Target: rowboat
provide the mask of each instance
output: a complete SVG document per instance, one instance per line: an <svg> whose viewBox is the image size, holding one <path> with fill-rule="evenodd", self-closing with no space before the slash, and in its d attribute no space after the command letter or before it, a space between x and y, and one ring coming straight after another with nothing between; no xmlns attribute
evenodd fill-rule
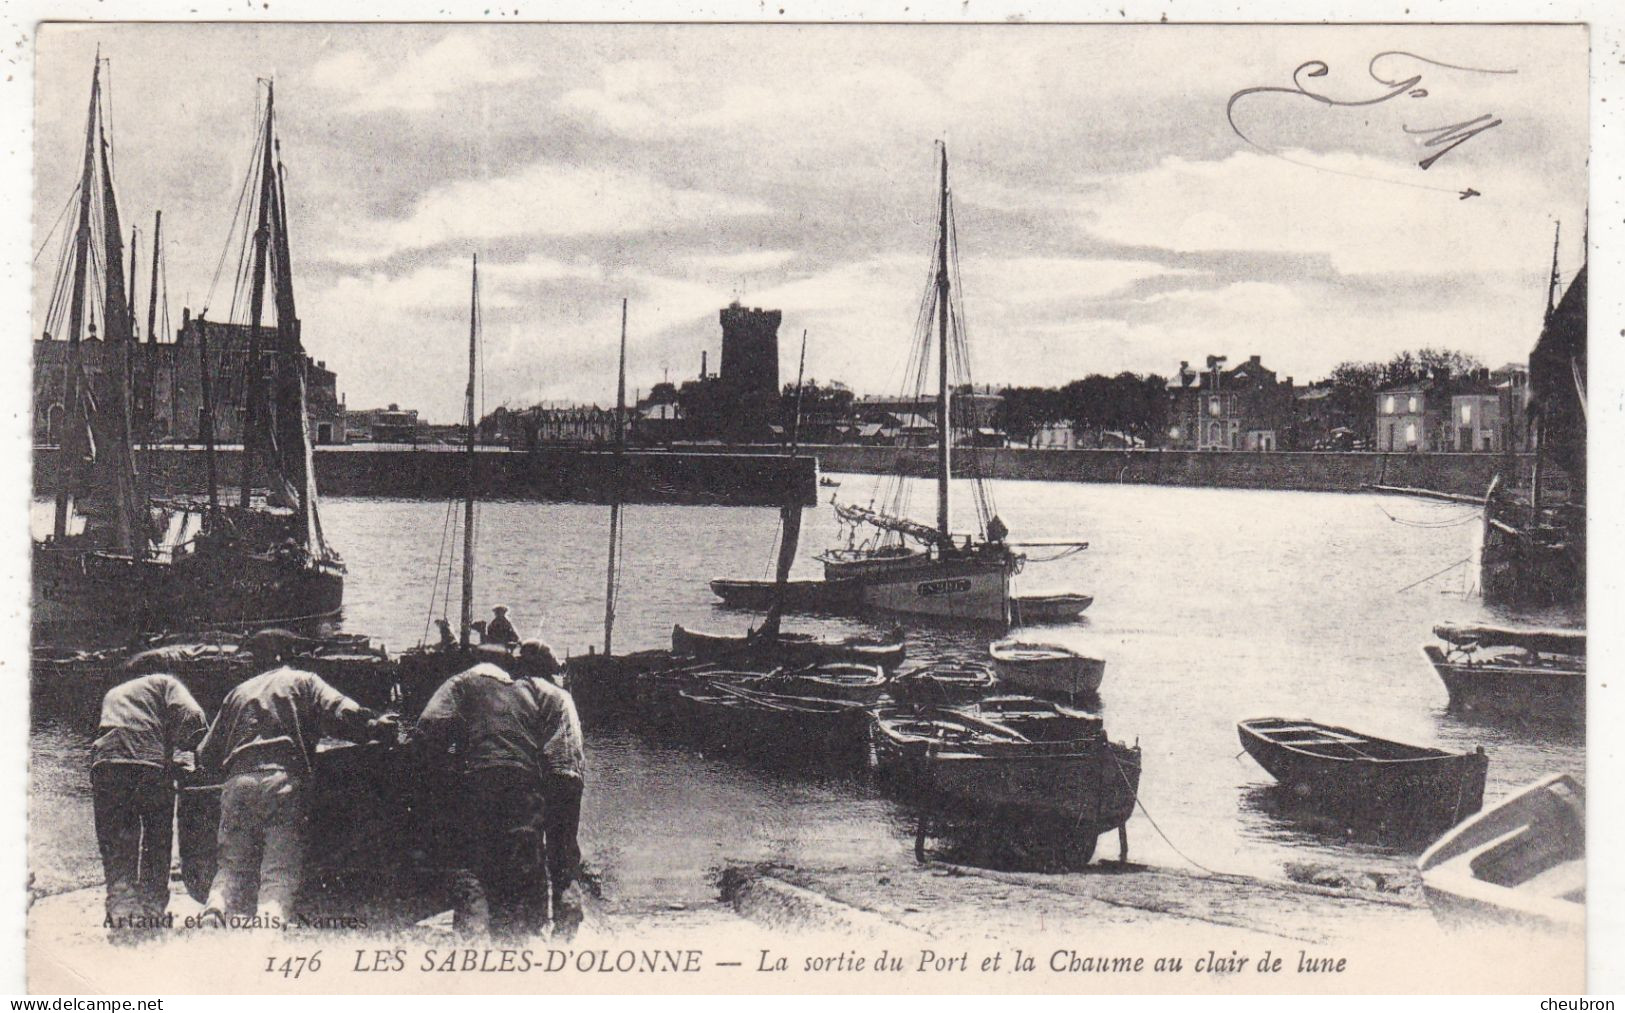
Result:
<svg viewBox="0 0 1625 1013"><path fill-rule="evenodd" d="M1584 721L1586 686L1586 647L1584 631L1503 628L1487 626L1457 626L1443 624L1433 627L1442 644L1424 645L1424 654L1447 688L1450 708L1465 713L1530 721L1578 724Z"/></svg>
<svg viewBox="0 0 1625 1013"><path fill-rule="evenodd" d="M878 771L887 782L925 805L916 846L922 855L928 818L943 824L970 822L1059 848L1068 863L1082 865L1092 859L1099 834L1122 827L1134 812L1141 767L1140 749L1110 741L1097 721L1089 731L1077 726L1067 730L1083 734L1051 741L1035 740L1022 732L1014 722L995 720L970 708L881 707L875 714L872 734Z"/></svg>
<svg viewBox="0 0 1625 1013"><path fill-rule="evenodd" d="M1033 743L1073 743L1096 737L1103 733L1103 723L1100 715L1067 707L1049 700L1022 695L1001 695L982 698L972 703L960 705L952 708L958 713L992 722L1016 732Z"/></svg>
<svg viewBox="0 0 1625 1013"><path fill-rule="evenodd" d="M1569 775L1559 773L1533 783L1452 829L1424 852L1418 861L1426 896L1438 921L1448 925L1509 924L1555 932L1580 933L1585 930L1585 806L1583 786Z"/></svg>
<svg viewBox="0 0 1625 1013"><path fill-rule="evenodd" d="M1010 639L993 642L989 648L999 678L1010 685L1026 691L1068 700L1094 694L1099 688L1103 679L1105 662L1100 659L1090 658L1063 646Z"/></svg>
<svg viewBox="0 0 1625 1013"><path fill-rule="evenodd" d="M1457 753L1400 743L1302 719L1262 718L1238 722L1238 733L1242 746L1259 764L1296 797L1319 808L1404 821L1414 825L1446 820L1450 826L1480 809L1489 759L1481 747L1472 753Z"/></svg>
<svg viewBox="0 0 1625 1013"><path fill-rule="evenodd" d="M898 702L939 705L973 701L989 693L995 686L997 678L992 668L984 664L964 662L935 662L893 677L889 685L889 694Z"/></svg>
<svg viewBox="0 0 1625 1013"><path fill-rule="evenodd" d="M674 654L705 658L770 656L772 661L787 665L805 665L832 662L848 662L877 665L889 670L901 663L906 655L902 628L895 627L881 638L853 636L837 638L818 637L810 634L780 632L773 640L754 633L731 635L689 630L680 625L673 625L672 650Z"/></svg>
<svg viewBox="0 0 1625 1013"><path fill-rule="evenodd" d="M846 662L833 662L785 672L773 681L773 689L795 696L855 701L866 704L878 703L889 679L881 666Z"/></svg>
<svg viewBox="0 0 1625 1013"><path fill-rule="evenodd" d="M1011 600L1012 625L1019 626L1068 622L1080 616L1094 602L1091 595L1073 593L1057 593L1053 594L1013 596Z"/></svg>
<svg viewBox="0 0 1625 1013"><path fill-rule="evenodd" d="M869 710L856 701L820 699L775 693L721 680L685 688L678 693L676 716L690 737L723 753L746 755L758 760L775 761L791 766L857 766L867 761Z"/></svg>

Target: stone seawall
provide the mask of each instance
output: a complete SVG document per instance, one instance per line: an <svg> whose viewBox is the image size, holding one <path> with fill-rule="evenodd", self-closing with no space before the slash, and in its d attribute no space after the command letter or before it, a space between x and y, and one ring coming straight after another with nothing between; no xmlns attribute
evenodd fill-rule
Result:
<svg viewBox="0 0 1625 1013"><path fill-rule="evenodd" d="M483 448L476 455L476 485L481 499L549 500L608 503L615 492L618 474L622 502L775 506L783 502L787 491L807 506L816 503L816 460L805 452L795 458L761 453L628 451L620 461L608 451L553 447L530 452ZM463 495L467 463L464 454L450 447L352 446L316 448L314 455L318 485L323 495L342 496L447 499ZM138 454L138 466L155 494L198 494L206 491L206 457L199 448L165 448ZM240 449L226 447L217 451L217 479L222 495L234 496L240 477ZM35 492L45 496L55 487L56 449L35 448Z"/></svg>
<svg viewBox="0 0 1625 1013"><path fill-rule="evenodd" d="M1126 483L1328 491L1358 491L1362 485L1375 484L1425 489L1471 496L1483 496L1493 476L1502 472L1504 482L1528 474L1532 460L1526 455L1464 453L1436 454L1347 452L1206 452L1163 450L1046 450L1004 448L957 451L954 474L968 477L978 459L984 474L1001 479ZM823 472L884 473L894 469L900 451L888 447L822 446L804 448L817 457ZM926 478L935 474L935 451L927 447L902 451L905 473Z"/></svg>

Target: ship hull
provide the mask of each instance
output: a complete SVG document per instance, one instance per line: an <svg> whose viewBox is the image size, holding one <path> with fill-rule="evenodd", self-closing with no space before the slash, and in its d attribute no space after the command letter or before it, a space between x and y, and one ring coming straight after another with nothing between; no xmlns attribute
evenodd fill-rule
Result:
<svg viewBox="0 0 1625 1013"><path fill-rule="evenodd" d="M243 629L272 626L307 627L338 615L343 603L343 569L271 554L214 554L189 557L177 562L142 560L90 551L35 549L31 623L35 641L80 646L119 643L138 635L203 628Z"/></svg>
<svg viewBox="0 0 1625 1013"><path fill-rule="evenodd" d="M1479 583L1482 596L1488 603L1520 607L1537 607L1582 604L1586 595L1585 536L1583 517L1580 523L1557 526L1533 522L1527 511L1502 503L1492 494L1485 505L1479 551Z"/></svg>
<svg viewBox="0 0 1625 1013"><path fill-rule="evenodd" d="M763 611L773 606L781 593L785 608L792 611L860 613L870 611L931 617L962 622L1009 624L1009 568L1000 560L910 561L894 570L872 569L863 576L833 580L791 581L781 587L771 581L713 580L710 589L730 607Z"/></svg>

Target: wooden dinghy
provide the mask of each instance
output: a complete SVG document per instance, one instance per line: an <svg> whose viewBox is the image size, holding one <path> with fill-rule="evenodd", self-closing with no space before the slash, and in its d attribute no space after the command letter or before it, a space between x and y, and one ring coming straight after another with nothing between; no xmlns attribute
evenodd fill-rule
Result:
<svg viewBox="0 0 1625 1013"><path fill-rule="evenodd" d="M972 822L1039 836L1060 849L1071 864L1085 864L1092 858L1099 834L1123 827L1134 812L1141 770L1141 749L1110 741L1096 720L1089 731L1075 725L1054 741L1034 740L1019 730L1016 722L995 720L971 708L882 707L875 713L872 736L879 773L892 784L924 804L932 818L949 823ZM922 820L917 850L923 853L926 822Z"/></svg>
<svg viewBox="0 0 1625 1013"><path fill-rule="evenodd" d="M878 703L887 686L888 676L879 665L839 662L822 664L784 672L773 681L772 689L794 696L854 701L871 705Z"/></svg>
<svg viewBox="0 0 1625 1013"><path fill-rule="evenodd" d="M925 705L943 705L974 701L990 693L997 683L997 677L991 666L969 662L934 662L893 677L888 688L889 695L898 702Z"/></svg>
<svg viewBox="0 0 1625 1013"><path fill-rule="evenodd" d="M1586 689L1586 648L1584 631L1522 629L1480 626L1440 625L1433 628L1442 643L1425 645L1423 652L1447 689L1450 709L1468 714L1536 723L1579 724L1584 722Z"/></svg>
<svg viewBox="0 0 1625 1013"><path fill-rule="evenodd" d="M718 751L788 766L846 767L859 766L867 761L869 710L862 703L781 694L726 681L717 680L679 690L676 717L686 735Z"/></svg>
<svg viewBox="0 0 1625 1013"><path fill-rule="evenodd" d="M689 630L680 625L674 625L672 633L672 650L674 654L705 658L738 658L744 656L766 658L777 664L806 665L834 662L849 662L877 665L889 671L900 665L906 655L902 627L895 627L883 637L819 637L804 633L780 633L774 638L755 631L737 636Z"/></svg>
<svg viewBox="0 0 1625 1013"><path fill-rule="evenodd" d="M1481 747L1472 753L1455 753L1396 742L1303 719L1261 718L1238 722L1238 734L1245 751L1297 798L1319 808L1362 816L1421 824L1440 822L1450 826L1480 809L1489 759Z"/></svg>
<svg viewBox="0 0 1625 1013"><path fill-rule="evenodd" d="M1458 926L1511 924L1548 931L1583 934L1585 927L1585 803L1583 786L1570 776L1559 773L1533 783L1448 831L1418 859L1425 894L1435 915L1444 924Z"/></svg>
<svg viewBox="0 0 1625 1013"><path fill-rule="evenodd" d="M1020 690L1070 701L1081 696L1091 696L1097 692L1103 680L1105 664L1103 660L1086 656L1063 646L1011 638L994 642L988 647L997 673L1002 681Z"/></svg>
<svg viewBox="0 0 1625 1013"><path fill-rule="evenodd" d="M1093 602L1092 596L1078 593L1056 593L1037 595L1015 596L1011 598L1011 619L1013 625L1020 626L1070 622L1080 616Z"/></svg>

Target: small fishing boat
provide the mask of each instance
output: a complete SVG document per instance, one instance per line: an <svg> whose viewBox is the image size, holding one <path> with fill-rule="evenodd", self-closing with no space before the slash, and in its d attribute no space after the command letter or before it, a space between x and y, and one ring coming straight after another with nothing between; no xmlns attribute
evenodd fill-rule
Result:
<svg viewBox="0 0 1625 1013"><path fill-rule="evenodd" d="M776 691L782 684L783 692L791 695L827 699L847 700L870 704L878 703L887 685L888 677L881 666L847 662L831 662L785 672L774 680Z"/></svg>
<svg viewBox="0 0 1625 1013"><path fill-rule="evenodd" d="M1298 799L1317 807L1367 816L1389 817L1415 824L1447 819L1450 826L1480 809L1489 759L1481 747L1471 753L1453 753L1438 749L1409 745L1303 719L1261 718L1238 722L1238 734L1244 750Z"/></svg>
<svg viewBox="0 0 1625 1013"><path fill-rule="evenodd" d="M1585 930L1585 795L1583 786L1569 775L1559 773L1533 783L1452 829L1423 853L1418 862L1425 894L1437 919L1446 925L1511 924L1550 931L1581 933Z"/></svg>
<svg viewBox="0 0 1625 1013"><path fill-rule="evenodd" d="M1017 732L1034 743L1073 743L1103 734L1103 723L1100 715L1067 707L1049 700L1023 695L1000 695L982 698L976 702L953 707L956 712L990 721Z"/></svg>
<svg viewBox="0 0 1625 1013"><path fill-rule="evenodd" d="M1012 624L1016 626L1038 625L1069 622L1079 617L1093 602L1092 596L1078 593L1055 593L1051 594L1013 596L1011 600Z"/></svg>
<svg viewBox="0 0 1625 1013"><path fill-rule="evenodd" d="M1047 731L1064 731L1066 737L1048 741L1029 738L1014 721L995 720L967 708L881 707L875 714L872 734L878 771L891 783L925 805L915 848L921 855L931 820L943 826L967 822L993 827L1059 848L1069 863L1083 865L1092 858L1100 834L1124 827L1135 806L1141 769L1141 749L1110 741L1096 718L1090 727L1049 725Z"/></svg>
<svg viewBox="0 0 1625 1013"><path fill-rule="evenodd" d="M782 600L784 611L804 613L842 613L854 611L861 606L863 584L856 580L792 580L781 582L759 580L720 578L709 581L709 586L714 595L720 599L725 607L749 611L766 611Z"/></svg>
<svg viewBox="0 0 1625 1013"><path fill-rule="evenodd" d="M990 693L997 682L997 676L991 666L970 662L935 662L896 676L891 680L888 690L894 701L925 705L943 705L974 701Z"/></svg>
<svg viewBox="0 0 1625 1013"><path fill-rule="evenodd" d="M756 630L740 635L719 634L690 630L675 624L672 633L672 650L674 654L703 658L767 657L786 666L844 662L877 665L889 670L901 663L906 655L902 627L895 627L882 637L820 637L804 633L778 633L776 638L766 637Z"/></svg>
<svg viewBox="0 0 1625 1013"><path fill-rule="evenodd" d="M1425 645L1424 653L1446 687L1451 709L1467 713L1535 722L1583 723L1585 712L1586 680L1586 638L1583 630L1529 629L1441 624L1433 628L1442 643Z"/></svg>
<svg viewBox="0 0 1625 1013"><path fill-rule="evenodd" d="M838 488L841 484L841 483L827 477L820 478L820 486L828 488Z"/></svg>
<svg viewBox="0 0 1625 1013"><path fill-rule="evenodd" d="M1103 660L1085 656L1064 646L1011 639L993 642L989 648L997 674L1002 681L1025 691L1068 700L1097 693L1103 679L1105 664Z"/></svg>
<svg viewBox="0 0 1625 1013"><path fill-rule="evenodd" d="M795 766L857 766L867 761L869 709L859 702L780 694L717 678L679 691L675 716L690 736L720 752L750 756L755 759Z"/></svg>

